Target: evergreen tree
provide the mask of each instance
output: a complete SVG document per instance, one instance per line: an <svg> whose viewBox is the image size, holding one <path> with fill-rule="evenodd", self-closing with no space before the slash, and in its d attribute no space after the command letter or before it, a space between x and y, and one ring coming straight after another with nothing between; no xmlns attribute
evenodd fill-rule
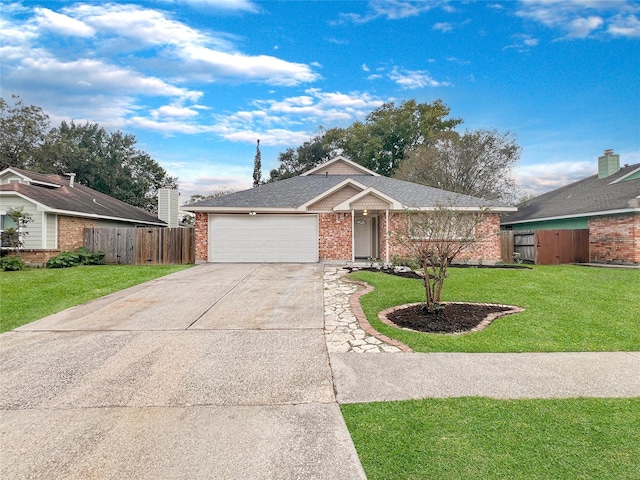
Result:
<svg viewBox="0 0 640 480"><path fill-rule="evenodd" d="M256 153L254 160L253 183L253 187L257 187L262 183L261 180L262 175L261 170L261 156L260 145L260 141L258 138L257 142Z"/></svg>

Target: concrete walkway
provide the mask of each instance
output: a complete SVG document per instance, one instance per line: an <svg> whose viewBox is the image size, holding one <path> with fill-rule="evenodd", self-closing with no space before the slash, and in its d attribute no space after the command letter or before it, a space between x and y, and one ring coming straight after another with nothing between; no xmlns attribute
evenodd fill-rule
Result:
<svg viewBox="0 0 640 480"><path fill-rule="evenodd" d="M0 336L0 479L69 479L184 479L365 479L364 473L336 401L323 331L323 265L218 265L208 264L179 272L56 314Z"/></svg>

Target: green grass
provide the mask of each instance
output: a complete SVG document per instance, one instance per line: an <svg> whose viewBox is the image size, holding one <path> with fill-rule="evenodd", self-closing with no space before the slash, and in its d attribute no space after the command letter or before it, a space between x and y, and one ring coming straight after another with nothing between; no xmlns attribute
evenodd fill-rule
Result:
<svg viewBox="0 0 640 480"><path fill-rule="evenodd" d="M390 307L407 303L425 301L425 292L421 281L366 271L353 273L351 278L367 282L375 287L375 291L362 297L361 304L370 324L383 334L401 341L420 352L535 352L568 351L640 351L640 271L572 266L535 266L532 270L457 268L450 268L443 292L443 300L506 304L523 307L525 312L500 318L483 331L459 336L410 332L391 327L379 321L377 317L378 312Z"/></svg>
<svg viewBox="0 0 640 480"><path fill-rule="evenodd" d="M640 399L500 400L468 397L451 399L434 399L346 405L340 407L369 480L471 479L639 479L638 460L640 456Z"/></svg>
<svg viewBox="0 0 640 480"><path fill-rule="evenodd" d="M60 269L34 269L12 272L0 272L0 332L4 332L65 309L138 284L191 267L189 265L167 266L88 266Z"/></svg>

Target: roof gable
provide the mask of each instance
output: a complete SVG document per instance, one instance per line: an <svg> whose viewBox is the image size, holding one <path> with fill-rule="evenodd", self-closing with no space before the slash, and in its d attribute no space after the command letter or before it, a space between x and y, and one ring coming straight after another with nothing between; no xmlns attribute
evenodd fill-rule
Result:
<svg viewBox="0 0 640 480"><path fill-rule="evenodd" d="M349 211L353 209L361 210L364 209L385 209L400 210L406 207L396 200L381 192L371 187L369 187L341 204L336 206L333 210L338 211Z"/></svg>
<svg viewBox="0 0 640 480"><path fill-rule="evenodd" d="M325 162L302 174L300 176L319 175L363 175L380 176L380 175L346 158L342 156L338 156Z"/></svg>
<svg viewBox="0 0 640 480"><path fill-rule="evenodd" d="M331 189L332 191L318 200L314 199L301 207L309 211L331 211L338 205L357 194L363 189L361 188L357 188L350 182L347 184L341 184L339 189Z"/></svg>

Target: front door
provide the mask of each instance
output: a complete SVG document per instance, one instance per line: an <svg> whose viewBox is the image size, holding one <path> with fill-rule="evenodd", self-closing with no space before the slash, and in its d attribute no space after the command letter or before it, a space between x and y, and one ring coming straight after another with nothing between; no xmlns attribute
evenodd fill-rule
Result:
<svg viewBox="0 0 640 480"><path fill-rule="evenodd" d="M356 258L367 258L376 257L373 252L374 243L373 236L374 229L372 228L374 223L374 217L357 215L355 218L354 241L354 250Z"/></svg>

